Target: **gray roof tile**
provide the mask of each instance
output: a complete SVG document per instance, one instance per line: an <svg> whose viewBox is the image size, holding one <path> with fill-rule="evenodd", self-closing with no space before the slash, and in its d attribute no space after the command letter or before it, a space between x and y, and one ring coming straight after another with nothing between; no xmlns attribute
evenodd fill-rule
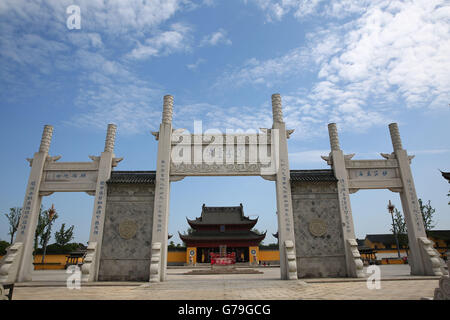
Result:
<svg viewBox="0 0 450 320"><path fill-rule="evenodd" d="M322 169L320 170L291 170L290 173L291 181L298 181L317 182L328 181L333 182L337 181L337 180L334 175L333 170L329 169Z"/></svg>
<svg viewBox="0 0 450 320"><path fill-rule="evenodd" d="M156 171L112 171L110 179L106 182L109 184L119 183L124 184L154 184L156 177Z"/></svg>

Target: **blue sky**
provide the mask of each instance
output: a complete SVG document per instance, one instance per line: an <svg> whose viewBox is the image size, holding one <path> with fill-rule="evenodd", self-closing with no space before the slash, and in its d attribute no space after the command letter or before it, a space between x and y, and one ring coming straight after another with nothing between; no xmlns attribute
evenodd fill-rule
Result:
<svg viewBox="0 0 450 320"><path fill-rule="evenodd" d="M404 148L416 156L411 163L418 197L430 201L436 209L436 229L450 229L449 185L437 169L450 171L449 119L450 113L450 6L443 1L371 1L229 0L104 1L96 0L44 1L2 0L0 4L0 166L0 239L9 239L7 221L3 214L11 207L22 205L29 169L26 159L38 150L43 126L51 123L55 128L50 154L64 156L60 161L89 161L88 155L99 155L103 149L107 123L117 123L116 156L125 158L116 170L155 170L157 145L150 131L157 131L161 120L162 98L166 93L174 96L174 127L192 130L194 120L202 120L204 128L256 129L271 126L270 96L274 93L282 94L285 122L296 131L289 141L290 169L319 169L328 167L320 157L329 153L327 123L337 122L342 149L347 153L356 153L355 159L378 159L379 152L392 153L388 127L389 123L398 121ZM257 177L188 178L172 185L169 231L179 243L177 232L187 230L186 217L194 218L200 214L201 205L244 205L246 214L259 217L258 230L268 230L267 244L276 241L270 234L276 232L275 188L273 183ZM360 238L368 234L389 232L390 217L385 208L389 199L400 208L399 195L385 190L359 192L351 196L356 234ZM43 200L45 208L54 203L60 214L55 230L63 223L75 226L76 241L87 242L94 199L86 194L55 194ZM81 10L81 30L68 30L66 8L77 4Z"/></svg>

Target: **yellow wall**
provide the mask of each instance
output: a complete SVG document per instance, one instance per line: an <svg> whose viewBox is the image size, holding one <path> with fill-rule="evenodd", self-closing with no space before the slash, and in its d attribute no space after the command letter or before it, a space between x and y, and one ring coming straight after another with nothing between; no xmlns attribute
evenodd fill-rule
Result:
<svg viewBox="0 0 450 320"><path fill-rule="evenodd" d="M45 263L59 263L59 265L35 265L34 269L37 270L43 270L43 269L47 270L64 269L65 264L67 255L65 254L54 254L50 255L46 255L45 259ZM168 252L168 262L173 263L186 263L186 251L174 251L172 252ZM34 259L34 263L41 263L42 255L36 255ZM81 259L78 260L81 262ZM194 255L194 259L196 258Z"/></svg>
<svg viewBox="0 0 450 320"><path fill-rule="evenodd" d="M67 255L65 254L52 254L50 255L46 255L45 259L45 263L59 263L59 265L47 265L43 266L35 265L35 270L41 270L45 269L47 270L54 269L52 270L59 269L64 269L65 264ZM168 262L173 263L186 263L186 251L175 251L173 252L168 252ZM34 259L34 263L41 263L42 255L36 255ZM81 259L78 260L81 262ZM1 255L0 258L1 260ZM194 258L195 260L195 255Z"/></svg>
<svg viewBox="0 0 450 320"><path fill-rule="evenodd" d="M279 251L277 250L259 250L259 254L258 257L260 261L279 261L280 259Z"/></svg>
<svg viewBox="0 0 450 320"><path fill-rule="evenodd" d="M186 252L184 251L169 251L168 254L168 263L185 263L186 261Z"/></svg>
<svg viewBox="0 0 450 320"><path fill-rule="evenodd" d="M386 248L384 244L380 242L372 242L366 239L365 241L365 245L371 248L375 248L376 245L377 249L384 249ZM447 248L446 242L444 240L436 239L432 237L428 237L428 239L432 240L436 247L436 245L441 248ZM392 244L390 248L391 249L395 249L397 248L396 244ZM402 247L401 244L400 247Z"/></svg>
<svg viewBox="0 0 450 320"><path fill-rule="evenodd" d="M383 243L379 242L372 242L366 239L365 241L365 245L369 247L374 249L376 245L377 250L378 249L386 249L385 245ZM392 244L389 250L392 249L397 249L396 244Z"/></svg>
<svg viewBox="0 0 450 320"><path fill-rule="evenodd" d="M46 265L35 265L34 268L36 270L42 270L44 269L49 270L64 269L66 261L67 254L47 254L45 257L45 261ZM42 259L42 255L39 254L34 256L34 263L41 263ZM52 264L54 265L47 265L47 263ZM81 262L81 259L78 260Z"/></svg>
<svg viewBox="0 0 450 320"><path fill-rule="evenodd" d="M182 251L176 252L168 252L168 262L175 263L189 263L189 252L193 249L195 253L193 257L193 263L196 263L197 252L195 247L188 247L186 252ZM249 247L249 256L252 260L251 250L254 249L257 251L257 259L256 263L259 263L259 261L279 261L279 250L261 250L257 247Z"/></svg>

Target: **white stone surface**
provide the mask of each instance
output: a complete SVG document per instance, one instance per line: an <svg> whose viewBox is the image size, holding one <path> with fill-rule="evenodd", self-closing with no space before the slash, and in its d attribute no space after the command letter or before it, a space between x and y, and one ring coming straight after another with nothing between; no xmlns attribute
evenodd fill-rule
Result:
<svg viewBox="0 0 450 320"><path fill-rule="evenodd" d="M155 282L164 281L166 276L167 259L168 226L169 212L170 190L170 174L171 152L172 130L173 96L167 95L164 97L163 112L163 116L158 138L158 151L156 177L155 190L155 198L153 215L152 254L150 270L150 281Z"/></svg>

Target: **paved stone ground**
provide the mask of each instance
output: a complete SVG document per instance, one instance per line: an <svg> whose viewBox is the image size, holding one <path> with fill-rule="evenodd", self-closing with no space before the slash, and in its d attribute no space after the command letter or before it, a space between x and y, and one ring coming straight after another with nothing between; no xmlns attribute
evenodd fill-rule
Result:
<svg viewBox="0 0 450 320"><path fill-rule="evenodd" d="M83 284L80 290L70 290L65 287L65 272L40 272L34 278L41 281L29 283L18 284L14 291L14 300L80 300L109 300L113 299L124 300L227 300L265 300L318 299L341 300L355 299L372 300L380 299L389 300L417 300L423 297L432 297L434 290L438 285L438 277L411 277L407 275L405 267L395 266L387 266L390 268L382 268L383 281L379 290L368 290L365 279L310 279L294 281L279 281L279 268L261 268L262 274L216 275L184 275L187 269L168 269L168 281L161 283L109 283ZM56 280L55 276L59 276L59 281L49 282L52 277Z"/></svg>

